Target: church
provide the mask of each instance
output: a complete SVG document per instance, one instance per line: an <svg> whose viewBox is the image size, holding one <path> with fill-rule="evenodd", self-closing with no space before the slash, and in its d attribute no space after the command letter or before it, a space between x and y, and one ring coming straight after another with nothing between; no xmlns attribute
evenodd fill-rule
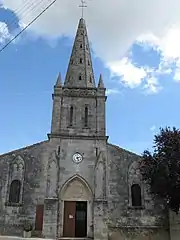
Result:
<svg viewBox="0 0 180 240"><path fill-rule="evenodd" d="M102 75L100 75L97 86L95 81L85 20L80 18L64 82L58 75L54 88L53 97L52 122L48 140L7 153L0 156L0 235L17 236L23 236L24 222L29 222L33 227L32 233L43 238L60 239L128 240L179 240L178 224L173 216L174 225L172 229L168 213L161 202L156 202L149 194L148 187L142 182L138 166L139 156L117 146L110 144L106 135L106 121L105 117L107 97Z"/></svg>

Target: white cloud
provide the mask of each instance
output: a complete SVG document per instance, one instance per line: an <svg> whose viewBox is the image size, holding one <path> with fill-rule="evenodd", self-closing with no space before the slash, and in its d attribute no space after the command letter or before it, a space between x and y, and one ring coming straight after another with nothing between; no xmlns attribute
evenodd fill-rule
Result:
<svg viewBox="0 0 180 240"><path fill-rule="evenodd" d="M180 39L180 25L179 23L179 27L172 25L171 24L170 28L165 31L162 37L154 35L153 33L150 33L142 35L137 39L138 42L149 46L159 51L163 58L170 60L173 60L180 57L180 47L178 43Z"/></svg>
<svg viewBox="0 0 180 240"><path fill-rule="evenodd" d="M105 5L103 0L97 1L87 1L88 7L85 12L90 35L95 49L99 56L103 57L107 61L115 61L119 60L138 37L149 34L160 47L165 51L165 55L174 56L180 55L180 48L178 43L180 38L179 28L180 26L180 19L179 12L180 4L179 0L154 0L150 1L146 0L138 0L133 2L130 0L107 0ZM74 34L75 26L80 15L80 10L78 7L80 0L59 0L43 15L39 19L31 28L38 34L50 37L56 37L63 34L72 36ZM46 0L42 1L38 0L19 0L15 1L9 0L1 0L4 5L16 11L17 14L24 24L28 24L36 15L52 1ZM17 9L21 9L21 11L17 11Z"/></svg>
<svg viewBox="0 0 180 240"><path fill-rule="evenodd" d="M155 125L153 125L150 127L150 131L154 133L155 133L155 132L157 128Z"/></svg>
<svg viewBox="0 0 180 240"><path fill-rule="evenodd" d="M6 23L2 22L0 22L0 46L2 43L3 45L5 41L11 39L11 34L10 34L7 26Z"/></svg>
<svg viewBox="0 0 180 240"><path fill-rule="evenodd" d="M146 94L154 94L159 92L162 88L159 83L158 80L157 76L164 74L167 70L161 64L158 69L155 69L147 67L141 67L135 66L135 65L130 58L129 58L124 57L121 61L110 63L109 62L109 67L112 73L112 76L120 76L120 82L124 83L127 87L134 88L138 86L143 85L143 89L144 89Z"/></svg>
<svg viewBox="0 0 180 240"><path fill-rule="evenodd" d="M122 92L120 90L116 88L111 88L113 89L107 89L106 91L106 95L112 95L119 94Z"/></svg>
<svg viewBox="0 0 180 240"><path fill-rule="evenodd" d="M131 87L135 87L142 84L143 79L150 75L146 69L135 66L132 61L125 58L120 61L121 58L125 56L128 50L136 40L146 47L151 47L159 51L161 58L161 62L159 67L147 82L146 87L150 86L150 89L155 93L155 80L152 81L152 77L158 77L158 74L169 74L172 70L167 66L173 62L177 62L180 57L180 17L179 13L180 5L180 0L138 0L134 1L130 0L107 0L105 5L103 0L96 1L87 1L88 7L85 12L89 33L89 37L92 43L96 55L102 58L109 67L113 74L121 76L123 82ZM76 25L80 15L79 0L59 0L31 26L31 30L39 36L43 36L47 38L56 38L63 35L74 36ZM44 8L51 2L48 0L18 0L14 1L10 0L1 0L4 6L14 10L20 19L22 24L27 24ZM175 79L179 79L180 68L177 64L175 71ZM15 9L22 9L18 11Z"/></svg>
<svg viewBox="0 0 180 240"><path fill-rule="evenodd" d="M135 66L131 61L131 60L127 58L124 58L120 61L108 63L108 65L111 71L114 76L119 76L121 77L121 81L132 88L137 86L140 85L141 81L147 76L147 74L144 68L140 68Z"/></svg>
<svg viewBox="0 0 180 240"><path fill-rule="evenodd" d="M178 82L180 82L180 58L176 61L175 65L176 63L176 69L174 75L174 80Z"/></svg>
<svg viewBox="0 0 180 240"><path fill-rule="evenodd" d="M153 76L146 79L146 84L144 85L145 93L150 94L154 94L159 92L162 88L159 84L158 79L155 77Z"/></svg>
<svg viewBox="0 0 180 240"><path fill-rule="evenodd" d="M156 71L157 74L160 75L167 74L171 74L173 70L172 67L174 66L172 66L174 62L175 61L171 61L166 59L162 57L161 56L160 63L157 70Z"/></svg>

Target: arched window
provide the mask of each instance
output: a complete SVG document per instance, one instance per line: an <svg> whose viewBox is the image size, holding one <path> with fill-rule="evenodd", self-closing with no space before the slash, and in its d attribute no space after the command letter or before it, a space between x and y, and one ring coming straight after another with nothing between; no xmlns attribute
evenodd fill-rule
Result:
<svg viewBox="0 0 180 240"><path fill-rule="evenodd" d="M82 48L82 44L80 44L80 48Z"/></svg>
<svg viewBox="0 0 180 240"><path fill-rule="evenodd" d="M70 109L70 126L74 125L73 124L73 106L71 106Z"/></svg>
<svg viewBox="0 0 180 240"><path fill-rule="evenodd" d="M80 74L79 76L79 80L82 80L82 78Z"/></svg>
<svg viewBox="0 0 180 240"><path fill-rule="evenodd" d="M132 206L137 207L138 207L142 206L142 202L141 191L141 187L137 184L133 184L131 187L131 194L132 202Z"/></svg>
<svg viewBox="0 0 180 240"><path fill-rule="evenodd" d="M91 84L92 82L92 77L90 75L89 80Z"/></svg>
<svg viewBox="0 0 180 240"><path fill-rule="evenodd" d="M20 199L20 198L21 182L18 180L13 180L10 186L9 201L11 203L19 203Z"/></svg>
<svg viewBox="0 0 180 240"><path fill-rule="evenodd" d="M85 127L89 126L88 125L88 107L86 105L85 110Z"/></svg>
<svg viewBox="0 0 180 240"><path fill-rule="evenodd" d="M82 63L83 62L81 57L80 59L80 63Z"/></svg>

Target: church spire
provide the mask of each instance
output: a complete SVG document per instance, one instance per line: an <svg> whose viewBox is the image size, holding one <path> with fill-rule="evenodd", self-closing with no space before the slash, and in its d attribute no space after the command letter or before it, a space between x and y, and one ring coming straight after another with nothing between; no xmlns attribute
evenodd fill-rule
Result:
<svg viewBox="0 0 180 240"><path fill-rule="evenodd" d="M104 89L104 85L103 81L102 74L100 74L98 86L98 88Z"/></svg>
<svg viewBox="0 0 180 240"><path fill-rule="evenodd" d="M79 22L79 23L74 43L67 72L66 76L65 81L64 87L86 88L95 88L95 83L93 70L92 66L91 55L88 38L87 33L87 31L85 21L82 17Z"/></svg>
<svg viewBox="0 0 180 240"><path fill-rule="evenodd" d="M57 78L56 85L54 86L58 87L62 87L62 83L61 74L60 72Z"/></svg>

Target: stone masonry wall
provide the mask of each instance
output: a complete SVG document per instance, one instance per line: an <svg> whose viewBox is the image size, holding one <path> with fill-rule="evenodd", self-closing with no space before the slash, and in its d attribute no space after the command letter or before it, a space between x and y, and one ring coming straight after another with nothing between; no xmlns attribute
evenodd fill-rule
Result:
<svg viewBox="0 0 180 240"><path fill-rule="evenodd" d="M109 177L109 196L108 207L109 217L107 221L110 230L109 233L110 236L119 236L118 239L124 239L125 235L129 239L152 239L149 237L153 235L153 239L169 239L168 226L168 217L166 212L161 202L154 202L151 197L148 193L148 187L143 184L138 174L138 168L136 171L131 167L136 165L135 163L141 158L137 155L129 152L116 146L108 144L108 155ZM137 209L132 207L131 203L130 194L130 183L133 177L137 181L139 180L138 184L140 184L142 193L142 202L143 204L141 209Z"/></svg>
<svg viewBox="0 0 180 240"><path fill-rule="evenodd" d="M44 200L47 195L47 168L49 159L53 158L52 154L57 148L61 144L60 176L60 180L59 191L67 180L76 174L81 176L87 181L94 193L94 181L96 154L96 148L106 151L104 143L90 140L88 144L80 140L65 140L61 141L58 139L50 142L44 142L0 156L0 195L1 199L0 206L0 230L1 234L16 235L22 235L22 224L25 218L35 224L36 204L44 204ZM139 156L131 153L112 145L108 145L108 151L107 162L108 168L106 189L108 197L98 203L103 206L102 213L96 211L96 219L93 223L98 225L93 228L98 229L103 222L103 234L107 234L106 223L109 229L109 239L119 236L119 239L124 239L125 235L129 239L140 239L138 234L144 238L141 239L150 239L151 235L154 239L168 239L167 215L161 203L154 203L151 198L147 193L147 187L142 185L143 209L135 209L130 205L129 192L129 173L133 174L132 167L134 162L138 161ZM16 158L24 161L25 168L22 201L19 205L15 206L8 205L8 193L10 174L10 164L16 162ZM72 156L75 151L81 152L84 157L84 162L78 166L72 162ZM49 231L49 236L55 236L56 230L56 226L52 233ZM103 214L100 221L97 219ZM64 223L60 223L61 229Z"/></svg>
<svg viewBox="0 0 180 240"><path fill-rule="evenodd" d="M34 225L35 223L36 205L45 203L44 202L45 189L44 168L46 163L43 160L42 154L45 150L47 145L46 141L21 149L0 156L0 234L5 235L22 235L22 225L25 219L30 221ZM11 180L12 170L11 166L16 166L16 164L19 159L24 163L24 167L23 176L21 180L22 186L21 195L19 204L9 204L8 199L10 183Z"/></svg>

